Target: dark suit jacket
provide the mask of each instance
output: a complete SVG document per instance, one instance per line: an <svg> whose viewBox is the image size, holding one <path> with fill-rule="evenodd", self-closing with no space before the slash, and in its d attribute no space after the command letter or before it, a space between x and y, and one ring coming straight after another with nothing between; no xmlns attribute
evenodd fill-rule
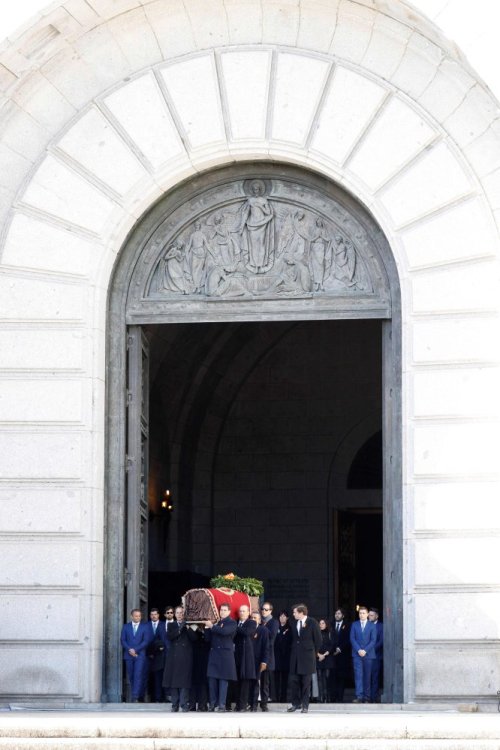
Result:
<svg viewBox="0 0 500 750"><path fill-rule="evenodd" d="M237 626L236 622L229 617L226 617L211 627L205 629L205 637L211 646L208 661L207 676L219 679L230 680L236 680L237 678L234 654L234 645L233 640L236 632Z"/></svg>
<svg viewBox="0 0 500 750"><path fill-rule="evenodd" d="M340 648L340 653L334 656L333 663L333 668L338 670L345 671L347 669L351 655L350 628L344 619L341 623L339 631L336 630L336 623L335 619L332 623L331 638L333 646L333 653L335 654L336 649Z"/></svg>
<svg viewBox="0 0 500 750"><path fill-rule="evenodd" d="M149 643L149 633L147 623L139 623L135 637L133 633L133 626L131 622L124 624L121 633L121 644L123 648L123 658L126 660L131 660L137 658L145 658L146 654L146 650ZM132 657L127 651L132 648L135 650L139 657Z"/></svg>
<svg viewBox="0 0 500 750"><path fill-rule="evenodd" d="M236 667L239 679L256 679L254 650L253 645L253 637L257 629L257 625L255 621L250 618L240 625L238 622L234 642L234 652Z"/></svg>
<svg viewBox="0 0 500 750"><path fill-rule="evenodd" d="M149 641L147 649L148 663L150 671L157 671L163 669L165 664L165 622L159 620L155 634L153 624L150 620L147 624Z"/></svg>
<svg viewBox="0 0 500 750"><path fill-rule="evenodd" d="M292 643L290 661L290 674L307 675L312 674L316 672L316 655L321 647L322 641L321 632L317 621L308 616L303 624L299 635L297 628L297 622L293 622L291 626L292 636Z"/></svg>
<svg viewBox="0 0 500 750"><path fill-rule="evenodd" d="M382 622L377 621L375 624L377 635L375 647L375 655L377 659L383 659L383 645L384 639L383 626Z"/></svg>
<svg viewBox="0 0 500 750"><path fill-rule="evenodd" d="M377 635L377 630L373 622L367 621L363 632L359 621L355 621L351 626L350 639L352 647L352 656L358 656L358 650L362 649L366 651L366 656L363 658L371 659L375 659L375 647Z"/></svg>

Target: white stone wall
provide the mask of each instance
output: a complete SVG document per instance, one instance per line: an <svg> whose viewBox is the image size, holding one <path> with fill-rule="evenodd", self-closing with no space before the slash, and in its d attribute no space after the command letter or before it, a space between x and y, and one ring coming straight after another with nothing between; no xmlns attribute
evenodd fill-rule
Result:
<svg viewBox="0 0 500 750"><path fill-rule="evenodd" d="M402 282L403 324L406 699L493 694L500 685L498 567L495 563L500 524L498 506L499 368L498 221L500 205L500 157L497 103L433 29L402 3L392 2L385 11L350 0L269 0L153 1L69 0L51 10L0 52L1 117L0 166L0 220L3 224L0 276L0 542L2 546L1 598L14 623L30 611L39 622L25 633L18 626L2 632L0 691L5 697L36 696L97 700L101 691L105 332L106 295L111 271L125 237L143 211L170 186L211 166L254 158L291 162L323 173L348 189L373 212L392 246Z"/></svg>

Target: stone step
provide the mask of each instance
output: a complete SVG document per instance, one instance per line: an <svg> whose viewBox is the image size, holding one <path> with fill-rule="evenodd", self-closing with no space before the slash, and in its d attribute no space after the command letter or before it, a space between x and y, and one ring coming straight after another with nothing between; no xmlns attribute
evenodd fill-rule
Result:
<svg viewBox="0 0 500 750"><path fill-rule="evenodd" d="M0 714L0 750L157 750L293 750L500 750L500 717L496 714L467 713L434 711L417 712L407 711L376 711L372 708L370 713L355 710L340 712L311 709L307 715L271 711L266 714L172 714L154 711L136 712L43 712L13 711Z"/></svg>

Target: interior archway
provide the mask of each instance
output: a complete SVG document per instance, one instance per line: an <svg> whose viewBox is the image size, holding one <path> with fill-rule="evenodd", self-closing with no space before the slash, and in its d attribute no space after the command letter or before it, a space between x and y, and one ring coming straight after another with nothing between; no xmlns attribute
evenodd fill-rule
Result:
<svg viewBox="0 0 500 750"><path fill-rule="evenodd" d="M267 591L281 607L307 596L323 611L339 603L340 591L334 575L334 530L328 469L345 432L371 412L384 436L384 531L384 609L390 654L386 664L385 701L402 701L402 616L400 430L400 311L397 273L388 244L372 218L356 201L326 179L284 165L248 164L208 173L172 191L144 217L127 241L114 274L109 317L110 374L108 396L109 463L108 510L123 519L123 526L108 523L108 549L117 553L107 558L108 643L122 620L115 604L131 603L140 597L144 564L143 523L131 524L131 482L124 480L123 467L138 477L136 506L140 505L141 479L150 456L150 572L177 574L177 586L197 585L224 567L250 566L242 573L261 577L271 555L276 575L267 577ZM366 241L366 255L359 255L367 282L343 293L292 292L279 298L281 279L262 296L263 274L257 277L260 292L222 299L207 299L191 289L180 298L158 293L158 264L177 240L156 240L160 226L176 227L177 214L182 213L177 236L187 238L186 222L195 227L194 209L203 206L205 236L211 226L204 196L225 195L237 179L241 185L258 181L265 184L276 215L284 215L281 236L288 216L298 216L277 203L288 190L309 198L312 223L320 207L329 222L333 210L338 211L336 234L330 229L332 247L351 220L359 247ZM137 335L149 349L150 420L146 428L136 427L145 437L142 462L129 452L131 420L141 425L141 411L133 411L134 392L126 403L127 342L129 366ZM308 493L311 509L321 515L322 540L315 534L303 543L312 564L306 575L298 576L293 547L301 544L302 493ZM290 407L293 386L297 404L283 419L300 425L300 410L309 409L310 430L301 431L302 451L296 445L273 453L279 413ZM260 415L260 427L264 424L263 400L274 401L275 417L249 441L244 420L235 428L247 393L254 393L249 408ZM106 675L108 700L117 699L120 689L120 665L110 648ZM171 519L157 518L158 501L167 485L175 502ZM269 386L269 362L275 356L275 374L286 359L288 370L274 389ZM249 518L260 505L256 524L247 523L247 551L237 538L242 518ZM311 473L314 438L321 441L320 469ZM325 417L337 401L336 429L325 429ZM336 383L332 375L334 363L344 368ZM259 447L265 446L266 462L258 464ZM299 369L300 353L303 361L302 377L289 377ZM279 522L280 512L289 515L286 525ZM249 200L240 191L239 206ZM120 563L128 578L120 581ZM139 385L139 402L147 397ZM134 384L144 380L136 371ZM299 478L310 474L309 485ZM272 533L282 539L273 545ZM274 529L264 540L266 527ZM139 363L145 351L139 346ZM331 344L331 357L324 356ZM338 397L343 386L345 399ZM126 558L135 555L136 564Z"/></svg>

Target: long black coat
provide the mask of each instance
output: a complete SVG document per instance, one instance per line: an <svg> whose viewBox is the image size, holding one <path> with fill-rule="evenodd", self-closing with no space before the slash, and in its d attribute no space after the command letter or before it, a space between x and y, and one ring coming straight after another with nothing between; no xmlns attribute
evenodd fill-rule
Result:
<svg viewBox="0 0 500 750"><path fill-rule="evenodd" d="M292 642L289 674L308 675L316 672L316 653L320 650L322 642L321 631L317 622L314 618L307 617L302 627L299 635L296 622L292 623Z"/></svg>
<svg viewBox="0 0 500 750"><path fill-rule="evenodd" d="M328 651L328 656L321 661L317 660L317 670L331 669L334 665L333 648L333 644L331 638L331 634L328 629L324 630L320 629L322 640L322 644L319 650L319 654L324 654Z"/></svg>
<svg viewBox="0 0 500 750"><path fill-rule="evenodd" d="M285 672L289 671L292 636L291 626L288 624L284 627L280 625L274 643L275 669L276 671Z"/></svg>
<svg viewBox="0 0 500 750"><path fill-rule="evenodd" d="M260 675L260 666L262 663L269 664L270 654L270 641L268 629L261 623L257 628L253 637L253 645L255 662L256 678Z"/></svg>
<svg viewBox="0 0 500 750"><path fill-rule="evenodd" d="M219 679L230 680L236 680L237 676L234 655L234 644L233 640L236 632L237 626L236 622L229 617L226 617L205 631L205 636L211 645L208 662L207 676Z"/></svg>
<svg viewBox="0 0 500 750"><path fill-rule="evenodd" d="M170 642L170 647L166 655L166 660L163 681L163 686L167 688L191 688L192 680L193 648L193 643L196 638L196 636L192 629L186 625L175 622L170 624L167 630L167 638Z"/></svg>
<svg viewBox="0 0 500 750"><path fill-rule="evenodd" d="M243 624L238 623L234 641L234 653L237 672L239 679L256 680L254 649L253 646L253 637L257 629L257 625L255 621L251 619L247 619Z"/></svg>
<svg viewBox="0 0 500 750"><path fill-rule="evenodd" d="M278 631L279 627L279 623L277 619L271 617L268 621L262 623L266 628L269 634L269 644L270 648L269 657L268 670L273 671L277 668L275 665L275 658L274 645L275 641Z"/></svg>

